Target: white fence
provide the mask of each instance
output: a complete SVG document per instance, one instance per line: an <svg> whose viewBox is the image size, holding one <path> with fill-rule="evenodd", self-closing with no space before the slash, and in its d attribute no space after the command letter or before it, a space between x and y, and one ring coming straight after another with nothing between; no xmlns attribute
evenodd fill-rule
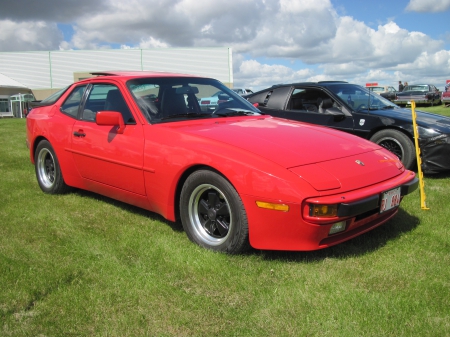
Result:
<svg viewBox="0 0 450 337"><path fill-rule="evenodd" d="M75 72L90 72L112 70L141 70L174 72L212 77L226 83L233 83L232 54L231 48L166 48L162 49L125 49L91 50L53 51L19 52L0 52L0 73L5 75L21 83L31 89L46 89L61 88L73 82Z"/></svg>

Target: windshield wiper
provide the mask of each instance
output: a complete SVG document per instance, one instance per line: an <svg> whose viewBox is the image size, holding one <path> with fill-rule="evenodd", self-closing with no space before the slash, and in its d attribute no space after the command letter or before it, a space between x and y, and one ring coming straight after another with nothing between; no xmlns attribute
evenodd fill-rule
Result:
<svg viewBox="0 0 450 337"><path fill-rule="evenodd" d="M211 116L211 114L209 113L181 113L179 114L174 114L167 116L161 118L161 120L171 119L180 118L187 117L185 118L202 117Z"/></svg>
<svg viewBox="0 0 450 337"><path fill-rule="evenodd" d="M224 111L219 112L215 112L212 114L223 117L232 116L246 116L258 114L259 116L259 113L254 112L250 110L240 110L228 109L224 109Z"/></svg>

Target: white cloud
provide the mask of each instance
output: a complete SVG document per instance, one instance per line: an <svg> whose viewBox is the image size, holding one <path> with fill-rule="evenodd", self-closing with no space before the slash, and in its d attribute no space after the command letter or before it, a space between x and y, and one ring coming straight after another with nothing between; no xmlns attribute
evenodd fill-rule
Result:
<svg viewBox="0 0 450 337"><path fill-rule="evenodd" d="M169 45L160 40L156 39L152 37L147 37L149 38L141 39L139 46L139 48L145 49L154 48L165 48L169 47Z"/></svg>
<svg viewBox="0 0 450 337"><path fill-rule="evenodd" d="M281 65L272 65L262 64L254 60L248 60L242 62L239 66L234 75L235 86L246 87L254 89L261 89L275 84L286 83L301 82L308 81L308 78L314 75L313 71L311 69L307 69L296 71L291 68Z"/></svg>
<svg viewBox="0 0 450 337"><path fill-rule="evenodd" d="M410 0L406 8L407 11L420 12L424 13L425 12L444 12L450 9L450 0Z"/></svg>
<svg viewBox="0 0 450 337"><path fill-rule="evenodd" d="M59 45L63 42L63 36L55 24L49 23L42 21L34 21L16 22L9 20L0 20L0 51L12 51L35 50L55 50L59 49Z"/></svg>
<svg viewBox="0 0 450 337"><path fill-rule="evenodd" d="M444 49L444 41L434 39L421 32L409 31L401 27L392 18L376 27L352 17L339 15L331 0L216 0L212 1L184 0L78 0L77 5L57 6L58 0L42 0L28 11L22 12L18 2L7 2L0 13L0 51L37 50L97 49L114 47L129 48L200 47L232 46L235 84L261 86L284 82L342 79L353 81L398 81L398 77L414 79L434 74L437 82L450 75L448 64L448 51ZM410 0L406 10L419 12L444 11L450 9L450 0ZM55 22L63 22L73 28L73 37L65 41ZM314 70L308 69L297 71L289 67L286 60L313 66ZM260 59L282 59L285 65L265 64ZM444 27L441 36L450 36ZM345 13L344 7L338 13Z"/></svg>

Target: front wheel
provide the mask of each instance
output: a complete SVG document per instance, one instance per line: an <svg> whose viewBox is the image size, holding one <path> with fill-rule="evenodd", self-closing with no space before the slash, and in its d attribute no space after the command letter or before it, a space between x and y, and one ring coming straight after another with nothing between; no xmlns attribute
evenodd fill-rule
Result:
<svg viewBox="0 0 450 337"><path fill-rule="evenodd" d="M373 135L370 140L375 143L385 148L396 155L402 162L407 169L411 169L413 165L413 161L415 157L415 148L413 143L408 136L401 132L397 130L390 129L386 129L378 132Z"/></svg>
<svg viewBox="0 0 450 337"><path fill-rule="evenodd" d="M180 199L180 212L182 224L185 231L190 240L199 245L208 249L234 254L241 253L249 248L248 233L248 225L246 213L241 199L235 189L224 177L210 170L199 170L189 176L183 186Z"/></svg>
<svg viewBox="0 0 450 337"><path fill-rule="evenodd" d="M35 152L35 171L39 186L45 192L51 194L61 194L67 192L70 188L65 184L59 163L53 148L47 140L42 140L38 145Z"/></svg>

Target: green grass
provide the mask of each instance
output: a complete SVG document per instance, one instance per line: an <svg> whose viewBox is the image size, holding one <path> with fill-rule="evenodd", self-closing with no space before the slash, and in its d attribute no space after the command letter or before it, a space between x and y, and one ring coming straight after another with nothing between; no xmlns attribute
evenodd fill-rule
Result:
<svg viewBox="0 0 450 337"><path fill-rule="evenodd" d="M445 107L444 103L443 105L442 103L441 105L429 107L427 106L416 106L416 110L420 110L434 113L439 114L450 117L450 107Z"/></svg>
<svg viewBox="0 0 450 337"><path fill-rule="evenodd" d="M155 214L84 191L77 191L61 196L45 195L38 187L25 144L25 119L0 119L0 336L450 336L450 208L448 204L450 174L426 177L425 183L428 211L421 210L419 191L406 197L397 216L385 225L346 243L324 250L313 252L286 252L252 251L245 255L231 256L204 250L191 243L178 225L167 221Z"/></svg>

